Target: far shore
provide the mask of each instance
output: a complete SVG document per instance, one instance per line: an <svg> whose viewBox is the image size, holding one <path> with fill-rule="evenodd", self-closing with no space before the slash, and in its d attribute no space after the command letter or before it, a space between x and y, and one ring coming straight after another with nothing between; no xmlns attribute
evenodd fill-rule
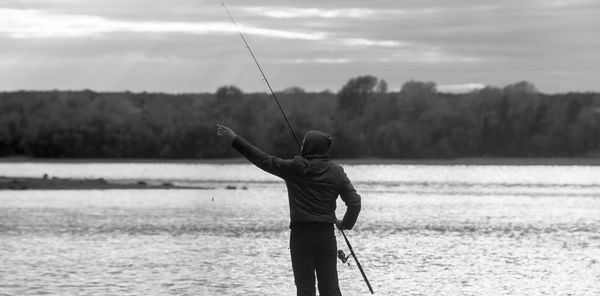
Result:
<svg viewBox="0 0 600 296"><path fill-rule="evenodd" d="M559 166L600 166L600 157L551 158L508 158L486 157L477 157L475 158L433 159L395 159L373 158L341 159L334 159L334 161L341 164L356 165L383 165L387 164L410 165L521 165L530 166L541 165L550 166L554 165ZM245 164L249 162L243 158L196 159L143 159L97 158L91 159L69 158L41 158L19 157L0 157L0 163L108 163L163 163L186 164Z"/></svg>

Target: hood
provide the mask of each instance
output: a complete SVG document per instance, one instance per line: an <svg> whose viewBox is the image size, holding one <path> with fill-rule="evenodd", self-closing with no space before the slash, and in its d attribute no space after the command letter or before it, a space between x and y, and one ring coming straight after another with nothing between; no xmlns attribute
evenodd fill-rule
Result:
<svg viewBox="0 0 600 296"><path fill-rule="evenodd" d="M303 157L308 158L329 158L329 152L332 142L332 137L324 132L316 131L311 130L306 133L303 141L301 153Z"/></svg>

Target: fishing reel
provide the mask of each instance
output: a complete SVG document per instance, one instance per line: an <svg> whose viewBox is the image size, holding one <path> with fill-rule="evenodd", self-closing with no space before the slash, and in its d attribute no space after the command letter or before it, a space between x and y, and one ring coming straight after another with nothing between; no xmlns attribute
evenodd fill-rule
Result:
<svg viewBox="0 0 600 296"><path fill-rule="evenodd" d="M342 262L343 263L347 263L349 267L350 265L350 263L348 261L351 255L346 256L346 255L343 250L338 250L337 252L337 256Z"/></svg>

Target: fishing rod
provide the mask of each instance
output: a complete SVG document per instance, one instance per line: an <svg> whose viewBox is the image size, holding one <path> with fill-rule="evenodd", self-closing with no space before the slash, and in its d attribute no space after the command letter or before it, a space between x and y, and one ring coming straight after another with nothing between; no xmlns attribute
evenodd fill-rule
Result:
<svg viewBox="0 0 600 296"><path fill-rule="evenodd" d="M353 257L366 284L371 294L374 294L374 292L361 265L356 256L350 243L343 230L341 228L340 230L349 249L352 257ZM348 257L346 257L342 250L338 250L338 258L340 258L344 263L347 261Z"/></svg>
<svg viewBox="0 0 600 296"><path fill-rule="evenodd" d="M282 107L265 75L256 57L250 47L244 36L238 26L230 12L222 1L221 4L227 13L231 21L234 25L236 29L244 43L246 47L250 53L257 67L271 94L278 106L287 124L287 125L291 132L299 148L301 148L300 142L297 136L292 128L290 123Z"/></svg>
<svg viewBox="0 0 600 296"><path fill-rule="evenodd" d="M299 140L290 123L283 109L272 88L257 59L244 36L238 26L230 12L222 1L221 4L227 13L231 21L234 25L236 29L253 59L262 77L269 89L278 106L281 113L286 122L288 127L292 134L300 150L302 147ZM355 254L351 245L343 230L344 229L339 228L350 251L352 256L357 264L363 278L369 289L372 295L374 294L373 290L367 277L358 259ZM343 254L343 251L338 252Z"/></svg>

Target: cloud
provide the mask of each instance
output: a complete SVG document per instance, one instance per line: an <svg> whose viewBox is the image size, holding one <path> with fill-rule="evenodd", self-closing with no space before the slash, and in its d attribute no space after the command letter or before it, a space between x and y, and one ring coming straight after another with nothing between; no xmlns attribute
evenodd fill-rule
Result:
<svg viewBox="0 0 600 296"><path fill-rule="evenodd" d="M118 32L159 33L215 34L224 33L233 33L238 32L232 23L225 22L177 22L143 21L138 22L128 21L120 21L92 15L81 15L50 13L43 11L31 9L14 9L0 8L0 33L12 38L78 38ZM244 33L269 37L290 39L317 40L324 39L326 34L321 32L299 32L247 26L239 26Z"/></svg>
<svg viewBox="0 0 600 296"><path fill-rule="evenodd" d="M261 15L273 18L362 18L374 15L376 11L369 9L350 8L344 9L332 9L310 8L282 7L272 7L255 6L251 7L239 7L242 11L253 14Z"/></svg>
<svg viewBox="0 0 600 296"><path fill-rule="evenodd" d="M593 4L596 0L534 0L533 3L542 7L555 8L560 8L578 6L589 4Z"/></svg>
<svg viewBox="0 0 600 296"><path fill-rule="evenodd" d="M374 40L363 38L345 38L340 40L340 43L346 46L366 46L389 47L401 47L409 45L405 42L393 40Z"/></svg>
<svg viewBox="0 0 600 296"><path fill-rule="evenodd" d="M270 6L253 6L249 7L239 7L240 10L246 13L280 19L304 18L345 19L378 19L382 17L415 17L418 15L435 13L440 10L434 8L416 9L405 10L401 9L375 9L363 7L336 8L332 9L313 7L309 8Z"/></svg>
<svg viewBox="0 0 600 296"><path fill-rule="evenodd" d="M544 90L569 89L597 89L600 39L596 37L600 22L600 2L593 0L513 0L489 3L478 0L419 0L325 1L257 0L226 3L261 63L269 72L280 73L272 79L289 79L285 84L302 86L307 89L336 87L353 75L369 73L391 80L422 79L444 83L479 82L489 84L504 84L520 80L530 80ZM0 64L8 67L0 76L0 81L9 87L6 80L22 86L76 87L86 70L107 74L92 76L86 85L98 86L124 64L122 86L135 85L135 89L158 87L158 83L149 84L137 77L157 68L155 75L167 89L212 89L220 83L237 83L233 80L249 75L248 81L254 81L256 70L235 28L217 1L189 0L153 1L141 0L8 0L0 2ZM192 76L205 75L215 81L207 87L196 79L185 82L188 74ZM89 70L86 65L95 60L102 61ZM228 75L218 78L217 71L228 71ZM556 76L557 71L562 71L565 75Z"/></svg>
<svg viewBox="0 0 600 296"><path fill-rule="evenodd" d="M193 32L200 33L226 31L226 23L185 24L187 23L159 23L145 22L141 23L109 20L105 18L91 15L80 15L49 13L44 11L31 9L0 9L0 33L12 38L71 38L88 37L100 34L115 32Z"/></svg>
<svg viewBox="0 0 600 296"><path fill-rule="evenodd" d="M343 64L353 62L353 60L348 58L309 58L307 59L297 59L289 60L293 63L300 64L310 63L323 64Z"/></svg>
<svg viewBox="0 0 600 296"><path fill-rule="evenodd" d="M316 40L322 40L326 38L327 34L322 32L296 32L290 31L269 29L253 27L240 26L240 30L245 34L251 34L264 36L271 37L278 37L288 39Z"/></svg>

